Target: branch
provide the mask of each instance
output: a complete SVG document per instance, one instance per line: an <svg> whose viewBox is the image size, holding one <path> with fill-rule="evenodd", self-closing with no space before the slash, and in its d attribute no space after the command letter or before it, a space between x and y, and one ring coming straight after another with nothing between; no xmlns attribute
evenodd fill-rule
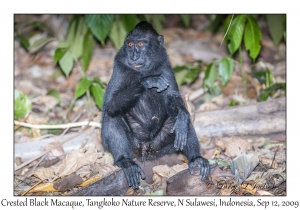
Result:
<svg viewBox="0 0 300 210"><path fill-rule="evenodd" d="M17 125L38 129L64 129L74 127L78 127L88 125L93 127L97 127L101 128L101 124L99 122L95 122L91 121L92 122L87 121L72 123L65 124L53 125L35 125L27 123L16 121L14 121L14 124Z"/></svg>

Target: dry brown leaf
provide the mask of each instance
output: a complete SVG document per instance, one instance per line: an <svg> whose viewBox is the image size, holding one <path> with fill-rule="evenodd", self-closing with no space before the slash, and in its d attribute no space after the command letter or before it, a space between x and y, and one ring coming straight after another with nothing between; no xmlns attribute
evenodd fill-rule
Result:
<svg viewBox="0 0 300 210"><path fill-rule="evenodd" d="M263 190L259 190L256 192L260 195L265 196L275 196L271 193Z"/></svg>
<svg viewBox="0 0 300 210"><path fill-rule="evenodd" d="M152 169L154 173L155 174L159 175L161 177L166 177L168 178L174 175L175 173L176 175L176 171L172 168L167 165L157 165L159 166L154 166Z"/></svg>
<svg viewBox="0 0 300 210"><path fill-rule="evenodd" d="M273 161L273 158L269 158L265 156L261 155L257 158L259 158L259 160L261 163L269 168L273 168L275 169L279 168L279 166L275 159Z"/></svg>
<svg viewBox="0 0 300 210"><path fill-rule="evenodd" d="M90 165L85 165L87 166L84 166L77 170L76 173L78 175L81 177L89 176L90 174Z"/></svg>
<svg viewBox="0 0 300 210"><path fill-rule="evenodd" d="M225 196L226 196L230 195L232 190L230 189L221 189L220 194L220 195Z"/></svg>
<svg viewBox="0 0 300 210"><path fill-rule="evenodd" d="M218 167L220 166L215 166L211 171L211 175L214 175L214 177L234 177L234 175L228 172L223 171Z"/></svg>
<svg viewBox="0 0 300 210"><path fill-rule="evenodd" d="M221 151L217 150L218 149L212 148L214 149L206 150L204 155L203 156L204 158L209 159L213 159L215 156L216 155L220 156L219 155ZM217 152L217 155L216 153L216 151L218 151L220 152Z"/></svg>
<svg viewBox="0 0 300 210"><path fill-rule="evenodd" d="M219 141L221 140L218 141L214 144L217 144L215 145L221 148L223 150L227 149L226 148L226 146L224 142L225 141Z"/></svg>
<svg viewBox="0 0 300 210"><path fill-rule="evenodd" d="M60 166L56 172L57 175L61 177L64 176L65 176L77 171L80 168L85 165L89 165L95 163L99 155L95 147L89 147L85 152L81 150L73 150L68 153Z"/></svg>
<svg viewBox="0 0 300 210"><path fill-rule="evenodd" d="M99 153L99 157L101 158L97 159L97 163L104 164L112 164L114 163L114 159L111 153L106 153L102 154L104 153Z"/></svg>
<svg viewBox="0 0 300 210"><path fill-rule="evenodd" d="M86 186L102 178L103 176L99 174L98 174L94 176L89 178L89 179L85 181L78 185L76 186L82 187Z"/></svg>
<svg viewBox="0 0 300 210"><path fill-rule="evenodd" d="M45 152L46 150L50 150L49 155L48 153L48 158L51 160L64 155L64 150L61 143L57 141L53 141L55 142L52 142L46 145L44 148Z"/></svg>
<svg viewBox="0 0 300 210"><path fill-rule="evenodd" d="M46 180L45 179L49 180L54 177L54 172L53 168L49 167L49 168L40 167L42 168L38 168L34 173L34 177L35 176L42 180Z"/></svg>
<svg viewBox="0 0 300 210"><path fill-rule="evenodd" d="M101 175L104 177L120 169L118 166L110 165L112 164L106 164L108 165L104 165L100 168L99 173Z"/></svg>
<svg viewBox="0 0 300 210"><path fill-rule="evenodd" d="M249 193L253 195L255 195L256 191L256 188L253 186L249 184L241 184L240 187L241 190L244 190Z"/></svg>
<svg viewBox="0 0 300 210"><path fill-rule="evenodd" d="M245 153L252 148L250 143L241 138L237 137L223 137L225 138L221 138L217 143L216 141L216 145L220 146L221 148L224 147L226 148L225 155L227 155L229 157L235 157L243 153Z"/></svg>
<svg viewBox="0 0 300 210"><path fill-rule="evenodd" d="M28 192L28 193L41 192L57 192L57 191L55 188L54 190L53 183L46 183L44 184L40 184L36 186L29 191Z"/></svg>
<svg viewBox="0 0 300 210"><path fill-rule="evenodd" d="M188 164L184 163L185 164L177 164L171 167L176 173L180 173L179 172L184 170L188 168Z"/></svg>
<svg viewBox="0 0 300 210"><path fill-rule="evenodd" d="M258 138L254 140L253 140L251 144L255 147L262 147L265 143L266 142L266 138L262 137L261 137L259 138Z"/></svg>

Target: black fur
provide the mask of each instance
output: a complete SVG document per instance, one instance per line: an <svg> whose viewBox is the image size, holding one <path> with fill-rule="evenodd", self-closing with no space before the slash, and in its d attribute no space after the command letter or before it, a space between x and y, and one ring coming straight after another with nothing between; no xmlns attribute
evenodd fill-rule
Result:
<svg viewBox="0 0 300 210"><path fill-rule="evenodd" d="M105 95L102 117L102 128L101 132L104 145L113 155L115 164L123 169L127 178L129 186L138 188L139 182L139 173L144 180L145 175L138 165L133 160L135 157L141 161L156 159L166 154L174 153L179 150L183 152L189 161L189 167L192 174L195 167L198 167L201 179L205 179L209 173L209 166L208 161L200 156L200 151L198 140L194 129L190 121L190 117L178 89L177 83L165 50L163 46L164 42L163 36L157 34L152 25L146 22L141 22L130 32L124 42L124 44L117 54L114 61L114 70L110 81L107 87Z"/></svg>

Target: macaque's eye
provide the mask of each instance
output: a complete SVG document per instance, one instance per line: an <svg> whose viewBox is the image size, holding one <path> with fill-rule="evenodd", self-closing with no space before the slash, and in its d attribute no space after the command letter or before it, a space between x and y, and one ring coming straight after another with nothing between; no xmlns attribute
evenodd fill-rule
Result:
<svg viewBox="0 0 300 210"><path fill-rule="evenodd" d="M130 47L134 46L133 45L133 42L129 42L128 45Z"/></svg>
<svg viewBox="0 0 300 210"><path fill-rule="evenodd" d="M144 45L143 44L142 42L138 42L138 46L140 47Z"/></svg>

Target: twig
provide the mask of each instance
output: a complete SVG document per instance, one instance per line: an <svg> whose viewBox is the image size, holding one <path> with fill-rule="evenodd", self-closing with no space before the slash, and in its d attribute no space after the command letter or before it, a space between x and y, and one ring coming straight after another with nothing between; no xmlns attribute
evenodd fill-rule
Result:
<svg viewBox="0 0 300 210"><path fill-rule="evenodd" d="M221 42L219 49L220 51L220 49L227 34L230 28L234 15L232 15L232 17L226 32Z"/></svg>
<svg viewBox="0 0 300 210"><path fill-rule="evenodd" d="M79 122L73 123L64 124L54 125L35 125L27 123L16 121L14 121L14 124L26 127L34 128L39 129L64 129L68 128L77 127L88 125L93 127L97 127L101 128L101 124L98 122L90 121L92 122L86 121Z"/></svg>

